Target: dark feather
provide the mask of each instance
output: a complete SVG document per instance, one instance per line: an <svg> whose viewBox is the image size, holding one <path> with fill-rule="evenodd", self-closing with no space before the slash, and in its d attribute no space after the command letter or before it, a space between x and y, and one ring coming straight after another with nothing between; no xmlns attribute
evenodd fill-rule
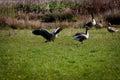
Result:
<svg viewBox="0 0 120 80"><path fill-rule="evenodd" d="M78 36L82 34L86 34L84 33L74 33L76 34L72 36Z"/></svg>
<svg viewBox="0 0 120 80"><path fill-rule="evenodd" d="M88 22L88 23L84 25L87 26L91 28L93 26L92 22Z"/></svg>
<svg viewBox="0 0 120 80"><path fill-rule="evenodd" d="M77 40L81 42L86 39L86 37L84 36L77 36L76 39L79 39Z"/></svg>
<svg viewBox="0 0 120 80"><path fill-rule="evenodd" d="M39 30L34 30L32 33L35 35L40 35L46 39L49 40L52 38L52 34L47 31L48 30L41 29Z"/></svg>
<svg viewBox="0 0 120 80"><path fill-rule="evenodd" d="M54 41L54 40L56 36L56 34L57 34L63 29L61 28L56 28L58 29L54 29L56 30L51 33L44 29L40 29L34 30L31 32L35 35L40 35L46 39L47 41L46 42L50 41Z"/></svg>

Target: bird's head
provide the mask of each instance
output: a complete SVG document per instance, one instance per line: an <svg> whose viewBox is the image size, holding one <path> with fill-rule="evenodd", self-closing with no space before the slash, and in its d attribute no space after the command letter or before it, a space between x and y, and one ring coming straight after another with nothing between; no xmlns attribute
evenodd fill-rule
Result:
<svg viewBox="0 0 120 80"><path fill-rule="evenodd" d="M102 23L102 20L98 21L101 23Z"/></svg>
<svg viewBox="0 0 120 80"><path fill-rule="evenodd" d="M86 28L85 26L86 30L90 30L90 29L87 25Z"/></svg>
<svg viewBox="0 0 120 80"><path fill-rule="evenodd" d="M111 23L109 21L108 26L111 26Z"/></svg>

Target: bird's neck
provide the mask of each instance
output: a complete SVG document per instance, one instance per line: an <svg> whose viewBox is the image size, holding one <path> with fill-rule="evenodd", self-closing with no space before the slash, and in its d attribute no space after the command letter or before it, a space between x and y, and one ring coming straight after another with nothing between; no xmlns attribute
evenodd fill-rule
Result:
<svg viewBox="0 0 120 80"><path fill-rule="evenodd" d="M96 25L96 21L95 21L93 13L91 13L92 19L92 24L95 25Z"/></svg>
<svg viewBox="0 0 120 80"><path fill-rule="evenodd" d="M89 34L87 29L86 28L86 32L85 35L86 33L86 38L89 38Z"/></svg>
<svg viewBox="0 0 120 80"><path fill-rule="evenodd" d="M88 32L88 31L87 28L85 33L87 36Z"/></svg>
<svg viewBox="0 0 120 80"><path fill-rule="evenodd" d="M94 18L93 12L92 14L91 12L91 17Z"/></svg>

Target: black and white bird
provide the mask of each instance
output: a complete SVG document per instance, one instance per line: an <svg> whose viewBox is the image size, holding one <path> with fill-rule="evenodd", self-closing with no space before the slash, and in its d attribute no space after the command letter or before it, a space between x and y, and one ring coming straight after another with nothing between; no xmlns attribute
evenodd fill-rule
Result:
<svg viewBox="0 0 120 80"><path fill-rule="evenodd" d="M34 30L31 32L35 35L39 35L45 38L47 40L44 42L48 42L53 41L53 43L58 33L62 30L64 29L60 27L59 27L52 32L50 32L44 29L40 29Z"/></svg>
<svg viewBox="0 0 120 80"><path fill-rule="evenodd" d="M85 24L85 27L87 27L91 28L96 25L96 19L95 21L94 16L95 15L91 14L92 18L93 19L89 22Z"/></svg>
<svg viewBox="0 0 120 80"><path fill-rule="evenodd" d="M112 33L114 32L118 32L119 30L113 27L112 28L110 23L108 23L108 25L107 30Z"/></svg>
<svg viewBox="0 0 120 80"><path fill-rule="evenodd" d="M97 25L95 25L97 29L99 29L103 27L102 21L100 19L100 21L95 24Z"/></svg>
<svg viewBox="0 0 120 80"><path fill-rule="evenodd" d="M79 41L82 43L83 43L83 41L89 38L89 31L88 33L89 28L87 26L86 29L85 33L75 33L77 34L73 35L77 37L73 39Z"/></svg>

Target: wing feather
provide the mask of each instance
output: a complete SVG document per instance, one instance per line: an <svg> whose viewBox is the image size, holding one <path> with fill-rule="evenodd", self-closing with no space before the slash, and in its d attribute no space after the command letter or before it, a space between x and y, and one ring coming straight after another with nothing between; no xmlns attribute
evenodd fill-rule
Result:
<svg viewBox="0 0 120 80"><path fill-rule="evenodd" d="M31 32L35 35L40 35L45 38L45 39L50 40L53 35L46 30L44 29L38 29L40 30L36 29L38 30L34 30Z"/></svg>
<svg viewBox="0 0 120 80"><path fill-rule="evenodd" d="M59 33L59 32L63 30L61 29L63 28L59 27L53 31L54 36L55 35Z"/></svg>

